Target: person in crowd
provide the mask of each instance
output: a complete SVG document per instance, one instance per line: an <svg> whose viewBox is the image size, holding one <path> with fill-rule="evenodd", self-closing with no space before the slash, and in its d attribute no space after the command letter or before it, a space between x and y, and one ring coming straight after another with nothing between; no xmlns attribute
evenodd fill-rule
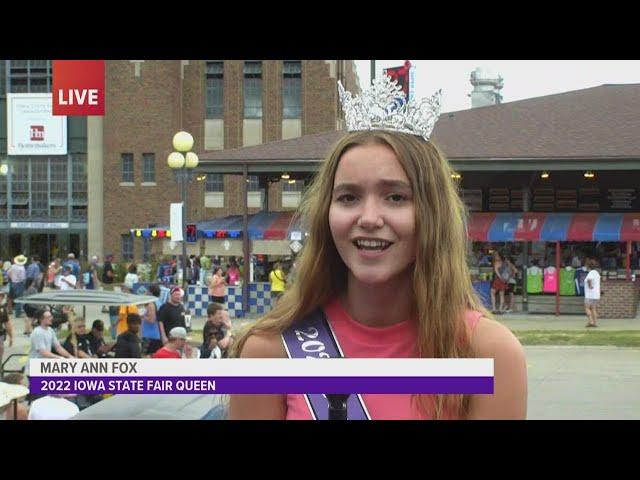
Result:
<svg viewBox="0 0 640 480"><path fill-rule="evenodd" d="M226 281L223 274L221 267L214 267L214 273L210 280L208 294L209 292L209 303L216 303L224 305L225 301L226 293Z"/></svg>
<svg viewBox="0 0 640 480"><path fill-rule="evenodd" d="M110 353L117 342L106 343L104 339L104 332L105 326L102 320L97 319L93 322L91 331L87 335L90 350L95 358L108 358Z"/></svg>
<svg viewBox="0 0 640 480"><path fill-rule="evenodd" d="M184 295L182 288L178 287L173 287L170 291L170 298L158 311L157 317L158 319L160 330L162 343L165 344L168 342L168 338L167 334L175 327L182 327L186 329L185 314L186 314L182 299Z"/></svg>
<svg viewBox="0 0 640 480"><path fill-rule="evenodd" d="M191 284L195 285L199 283L200 279L200 275L201 269L200 260L198 257L194 257L192 261L192 277L190 283Z"/></svg>
<svg viewBox="0 0 640 480"><path fill-rule="evenodd" d="M509 278L509 268L500 252L496 250L493 254L493 280L491 286L491 293L492 313L498 314L502 314L504 310L505 291L507 290L507 282ZM496 292L499 296L499 309L496 309ZM506 278L503 278L503 273Z"/></svg>
<svg viewBox="0 0 640 480"><path fill-rule="evenodd" d="M159 284L152 284L148 290L148 294L156 297L156 301L151 303L147 304L145 313L142 317L142 333L143 355L151 356L163 345L160 330L158 319L158 312L162 305L163 304L160 298L161 292Z"/></svg>
<svg viewBox="0 0 640 480"><path fill-rule="evenodd" d="M36 314L38 325L33 331L30 338L30 343L29 360L33 359L50 358L74 358L72 354L63 347L58 340L55 331L51 327L53 320L53 314L47 309L40 309ZM25 367L26 374L29 375L29 367L30 363L28 360Z"/></svg>
<svg viewBox="0 0 640 480"><path fill-rule="evenodd" d="M86 290L98 290L100 286L100 283L98 279L97 272L98 257L94 255L91 258L86 271L82 275L82 279L83 285Z"/></svg>
<svg viewBox="0 0 640 480"><path fill-rule="evenodd" d="M40 263L40 259L38 255L32 255L32 263L27 267L26 272L26 287L28 288L30 284L34 285L36 289L36 293L40 290L41 284L43 280L43 276Z"/></svg>
<svg viewBox="0 0 640 480"><path fill-rule="evenodd" d="M309 226L309 233L299 257L299 274L296 282L265 317L250 326L235 345L233 356L244 358L287 358L293 347L306 354L295 341L301 322L330 326L340 347L335 354L349 358L494 358L493 395L362 394L356 399L365 405L359 409L373 419L524 419L527 411L527 368L523 348L508 328L492 319L474 291L466 258L467 233L465 208L445 156L429 139L422 127L414 134L386 124L383 129L346 117L350 132L341 137L327 157L306 194L301 207L302 220ZM229 419L311 419L316 417L303 394L278 395L238 394L230 397ZM369 94L387 90L383 76ZM348 109L358 100L342 92L341 96ZM417 122L430 130L434 120L431 115ZM414 122L407 122L407 128L418 128Z"/></svg>
<svg viewBox="0 0 640 480"><path fill-rule="evenodd" d="M76 258L74 253L69 253L68 256L67 261L64 262L63 267L63 268L66 266L70 266L72 274L77 278L80 277L81 272L81 268L79 263L77 259Z"/></svg>
<svg viewBox="0 0 640 480"><path fill-rule="evenodd" d="M116 328L116 335L119 335L123 333L128 330L128 322L127 324L128 315L133 314L139 315L141 312L137 305L122 305L118 307L118 320ZM124 285L121 287L123 293L131 293L130 288Z"/></svg>
<svg viewBox="0 0 640 480"><path fill-rule="evenodd" d="M36 313L41 307L40 305L26 303L22 307L25 314L24 325L24 332L25 336L30 335L33 329L32 327L34 322ZM28 287L24 293L24 296L27 297L38 293L37 289L36 284L32 282Z"/></svg>
<svg viewBox="0 0 640 480"><path fill-rule="evenodd" d="M190 357L190 349L187 340L187 332L185 328L181 327L173 327L169 333L168 342L150 356L153 358L175 358Z"/></svg>
<svg viewBox="0 0 640 480"><path fill-rule="evenodd" d="M127 288L131 291L133 290L133 285L139 282L139 277L137 273L137 266L134 262L128 268L128 272L125 277L124 282Z"/></svg>
<svg viewBox="0 0 640 480"><path fill-rule="evenodd" d="M115 277L115 271L112 263L114 258L113 254L106 254L105 261L103 267L102 277L101 279L105 290L112 291L114 287Z"/></svg>
<svg viewBox="0 0 640 480"><path fill-rule="evenodd" d="M142 320L138 314L130 313L127 317L127 323L128 329L117 337L117 341L114 348L115 354L115 358L142 358L141 343L139 335Z"/></svg>
<svg viewBox="0 0 640 480"><path fill-rule="evenodd" d="M14 331L12 322L9 314L9 310L6 301L6 293L2 290L0 290L0 366L4 360L4 355L5 341L8 337L8 346L11 347L13 346Z"/></svg>
<svg viewBox="0 0 640 480"><path fill-rule="evenodd" d="M91 344L87 336L85 320L81 317L76 317L73 323L72 331L67 337L62 346L75 357L80 358L95 358L94 352L91 349Z"/></svg>
<svg viewBox="0 0 640 480"><path fill-rule="evenodd" d="M200 348L200 358L217 358L226 357L230 348L234 342L234 338L232 334L232 325L227 312L222 305L215 303L210 303L207 308L207 321L203 328L203 342Z"/></svg>
<svg viewBox="0 0 640 480"><path fill-rule="evenodd" d="M200 277L199 279L200 285L205 285L205 281L207 274L209 271L211 267L211 258L206 255L204 255L200 257Z"/></svg>
<svg viewBox="0 0 640 480"><path fill-rule="evenodd" d="M75 289L77 284L77 277L73 273L73 268L70 264L66 264L63 268L63 272L62 276L60 280L60 288L62 291L71 290Z"/></svg>
<svg viewBox="0 0 640 480"><path fill-rule="evenodd" d="M281 267L280 262L276 262L269 276L271 286L271 290L272 304L274 304L281 298L284 293L286 286L286 276Z"/></svg>
<svg viewBox="0 0 640 480"><path fill-rule="evenodd" d="M232 260L227 270L227 284L233 286L238 285L241 278L241 274L240 269L235 259Z"/></svg>
<svg viewBox="0 0 640 480"><path fill-rule="evenodd" d="M57 280L61 273L62 268L61 266L61 262L60 258L56 258L48 265L47 276L47 286L50 288L59 288L59 283Z"/></svg>
<svg viewBox="0 0 640 480"><path fill-rule="evenodd" d="M514 263L511 256L505 256L504 260L506 269L503 273L507 278L506 282L507 286L505 291L506 299L506 307L503 313L511 313L514 308L514 290L516 286L517 282L518 269Z"/></svg>
<svg viewBox="0 0 640 480"><path fill-rule="evenodd" d="M585 299L584 301L586 314L588 318L588 322L585 326L589 328L597 327L598 315L597 309L600 299L601 294L600 285L601 276L597 269L597 263L595 259L589 259L589 263L587 265L589 271L585 279Z"/></svg>
<svg viewBox="0 0 640 480"><path fill-rule="evenodd" d="M14 318L20 318L22 313L22 307L20 303L16 303L13 301L21 297L26 289L26 270L24 266L28 258L21 254L14 258L14 262L7 272L8 277L10 284L9 297L10 309L13 308L14 312Z"/></svg>

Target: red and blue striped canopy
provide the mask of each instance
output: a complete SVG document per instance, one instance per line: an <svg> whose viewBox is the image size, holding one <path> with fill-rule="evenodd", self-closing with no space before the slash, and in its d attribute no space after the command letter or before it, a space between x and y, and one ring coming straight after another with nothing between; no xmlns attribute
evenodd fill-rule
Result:
<svg viewBox="0 0 640 480"><path fill-rule="evenodd" d="M293 220L293 212L265 212L263 211L249 216L248 229L249 238L261 240L286 240L291 239L291 233L297 231L302 233L303 229L299 224ZM199 237L208 238L242 238L243 222L243 217L239 214L196 223Z"/></svg>
<svg viewBox="0 0 640 480"><path fill-rule="evenodd" d="M601 241L605 242L626 241L640 241L640 212L628 213L538 213L534 212L520 213L483 213L471 213L468 225L469 238L474 241L508 242L513 241Z"/></svg>

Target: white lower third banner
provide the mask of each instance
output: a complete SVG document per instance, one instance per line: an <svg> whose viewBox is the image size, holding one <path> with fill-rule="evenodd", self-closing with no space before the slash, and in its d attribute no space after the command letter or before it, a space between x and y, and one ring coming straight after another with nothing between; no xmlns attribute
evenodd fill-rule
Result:
<svg viewBox="0 0 640 480"><path fill-rule="evenodd" d="M323 359L221 359L214 360L194 359L44 359L30 360L30 390L32 394L176 394L315 394L349 393L410 394L492 394L494 382L494 359L373 359L329 358Z"/></svg>

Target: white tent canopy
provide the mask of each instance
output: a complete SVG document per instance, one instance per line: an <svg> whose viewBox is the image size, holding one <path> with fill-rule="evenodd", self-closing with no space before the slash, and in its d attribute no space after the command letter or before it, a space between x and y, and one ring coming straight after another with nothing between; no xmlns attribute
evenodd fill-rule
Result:
<svg viewBox="0 0 640 480"><path fill-rule="evenodd" d="M21 297L15 300L16 303L39 305L100 305L111 306L148 304L157 300L155 296L139 295L135 295L121 292L90 290L70 290L66 291L53 291L40 293Z"/></svg>

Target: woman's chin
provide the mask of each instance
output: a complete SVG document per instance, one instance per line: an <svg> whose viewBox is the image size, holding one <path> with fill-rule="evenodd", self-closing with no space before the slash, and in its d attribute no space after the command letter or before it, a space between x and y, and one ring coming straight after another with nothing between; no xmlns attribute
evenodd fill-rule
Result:
<svg viewBox="0 0 640 480"><path fill-rule="evenodd" d="M359 283L367 285L379 285L394 281L401 272L376 269L356 269L351 271L351 278Z"/></svg>

